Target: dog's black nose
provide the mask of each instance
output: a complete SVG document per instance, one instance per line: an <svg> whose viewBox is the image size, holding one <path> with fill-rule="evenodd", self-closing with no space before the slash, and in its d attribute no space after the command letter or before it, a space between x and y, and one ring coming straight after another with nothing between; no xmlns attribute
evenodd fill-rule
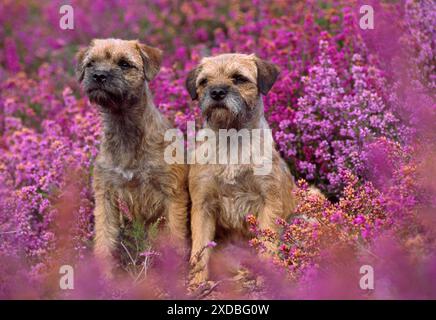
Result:
<svg viewBox="0 0 436 320"><path fill-rule="evenodd" d="M227 94L228 92L228 88L223 86L219 86L221 87L215 87L211 89L210 94L211 98L214 100L219 101L223 99Z"/></svg>
<svg viewBox="0 0 436 320"><path fill-rule="evenodd" d="M97 83L102 83L106 81L107 80L107 76L106 72L94 72L92 76L94 81L99 82Z"/></svg>

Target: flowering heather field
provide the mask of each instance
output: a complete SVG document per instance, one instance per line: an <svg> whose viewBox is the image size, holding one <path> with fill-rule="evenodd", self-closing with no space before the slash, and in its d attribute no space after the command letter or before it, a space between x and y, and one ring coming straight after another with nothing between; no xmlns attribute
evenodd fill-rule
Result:
<svg viewBox="0 0 436 320"><path fill-rule="evenodd" d="M144 230L133 221L124 232L122 265L127 276L112 283L101 278L91 257L93 226L92 168L99 144L100 124L97 109L88 102L74 75L75 52L94 38L111 37L137 39L164 50L164 61L161 71L151 85L156 105L177 126L185 131L188 119L202 124L198 106L192 102L184 86L186 74L204 56L228 52L254 53L279 65L282 73L265 100L266 115L273 132L277 146L301 186L295 194L301 201L292 220L277 221L282 232L259 230L254 216L246 216L254 236L247 245L224 248L212 263L215 283L195 298L239 298L302 299L333 298L373 299L436 298L436 99L436 3L431 0L369 2L374 7L374 30L363 30L359 27L360 1L232 1L212 0L190 1L150 0L144 1L74 0L74 30L62 30L59 26L61 1L2 0L0 13L0 298L186 298L187 263L176 251L161 244L156 229ZM66 264L75 267L75 291L59 290L59 266ZM373 266L375 290L362 290L359 286L361 265ZM279 243L270 263L260 259L254 252L266 250L268 242ZM325 199L313 196L307 190L313 184L326 195Z"/></svg>

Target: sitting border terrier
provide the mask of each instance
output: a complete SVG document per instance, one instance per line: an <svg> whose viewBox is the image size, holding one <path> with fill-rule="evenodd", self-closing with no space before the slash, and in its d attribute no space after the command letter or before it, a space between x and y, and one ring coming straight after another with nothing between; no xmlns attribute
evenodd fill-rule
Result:
<svg viewBox="0 0 436 320"><path fill-rule="evenodd" d="M188 234L188 214L187 209L189 198L187 187L187 165L169 165L164 160L164 151L167 145L164 139L165 131L171 127L169 123L160 113L154 105L148 84L158 73L162 58L161 50L140 43L135 40L105 39L94 39L88 48L80 50L77 55L77 74L91 102L98 105L102 120L103 132L99 153L95 161L93 186L96 204L94 212L95 220L95 254L103 264L104 273L109 277L113 276L114 259L113 255L119 243L119 234L123 211L126 205L131 217L144 220L145 225L154 222L160 217L166 217L171 238L181 244Z"/></svg>
<svg viewBox="0 0 436 320"><path fill-rule="evenodd" d="M287 166L276 150L271 136L270 141L271 146L270 173L256 175L256 163L240 164L195 164L190 167L189 178L189 189L192 203L191 218L192 249L191 254L191 285L196 285L208 279L208 263L211 251L210 242L216 239L220 242L229 240L246 239L249 235L249 228L245 218L248 213L257 216L260 228L265 229L277 230L276 217L286 218L291 214L297 203L292 192L295 186L294 181ZM217 133L218 139L222 138L219 133L220 129L232 129L241 130L266 129L270 132L264 114L262 95L266 95L274 84L279 73L278 67L253 55L239 54L233 53L204 58L198 66L189 73L185 83L192 100L198 100L205 122L204 127ZM214 145L218 153L221 147ZM240 140L238 152L242 150ZM223 145L228 145L227 136L226 140ZM261 140L266 138L261 136Z"/></svg>

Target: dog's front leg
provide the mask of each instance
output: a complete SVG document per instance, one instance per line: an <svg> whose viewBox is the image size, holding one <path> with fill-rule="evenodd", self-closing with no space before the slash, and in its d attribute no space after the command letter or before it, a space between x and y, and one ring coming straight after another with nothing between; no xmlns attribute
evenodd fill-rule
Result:
<svg viewBox="0 0 436 320"><path fill-rule="evenodd" d="M170 169L172 181L171 188L168 189L167 218L170 239L174 245L184 253L188 246L187 242L188 238L188 228L189 230L188 221L188 215L189 195L187 187L188 170L186 165L172 165Z"/></svg>
<svg viewBox="0 0 436 320"><path fill-rule="evenodd" d="M201 209L201 204L193 202L193 206L191 212L191 222L192 242L191 257L190 261L191 265L191 277L190 284L194 286L200 284L208 279L208 263L211 251L210 242L214 240L215 234L215 219L213 215Z"/></svg>
<svg viewBox="0 0 436 320"><path fill-rule="evenodd" d="M171 239L172 239L178 243L184 243L188 236L188 197L187 193L183 193L176 197L170 198L168 206L168 225Z"/></svg>
<svg viewBox="0 0 436 320"><path fill-rule="evenodd" d="M94 254L102 265L104 275L111 279L113 275L112 271L115 264L114 262L113 253L116 249L118 240L119 228L119 216L117 208L112 204L107 194L102 193L95 193L96 203L94 214L95 218L95 233Z"/></svg>
<svg viewBox="0 0 436 320"><path fill-rule="evenodd" d="M263 230L267 229L274 232L278 232L278 224L276 223L276 219L284 216L283 212L283 208L281 200L282 199L272 196L266 198L265 204L263 209L261 213L259 214L258 218L259 228ZM276 254L278 249L277 243L273 242L267 242L263 245L265 245L267 251L263 255L263 257L270 258Z"/></svg>

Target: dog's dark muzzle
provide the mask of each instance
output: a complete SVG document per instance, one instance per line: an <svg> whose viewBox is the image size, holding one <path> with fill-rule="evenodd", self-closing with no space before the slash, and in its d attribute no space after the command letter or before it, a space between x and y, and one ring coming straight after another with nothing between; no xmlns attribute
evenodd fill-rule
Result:
<svg viewBox="0 0 436 320"><path fill-rule="evenodd" d="M92 70L88 75L85 82L85 89L87 93L91 99L95 98L101 102L105 97L109 99L113 99L115 97L122 96L124 88L121 81L118 81L116 76L110 71L102 70Z"/></svg>

